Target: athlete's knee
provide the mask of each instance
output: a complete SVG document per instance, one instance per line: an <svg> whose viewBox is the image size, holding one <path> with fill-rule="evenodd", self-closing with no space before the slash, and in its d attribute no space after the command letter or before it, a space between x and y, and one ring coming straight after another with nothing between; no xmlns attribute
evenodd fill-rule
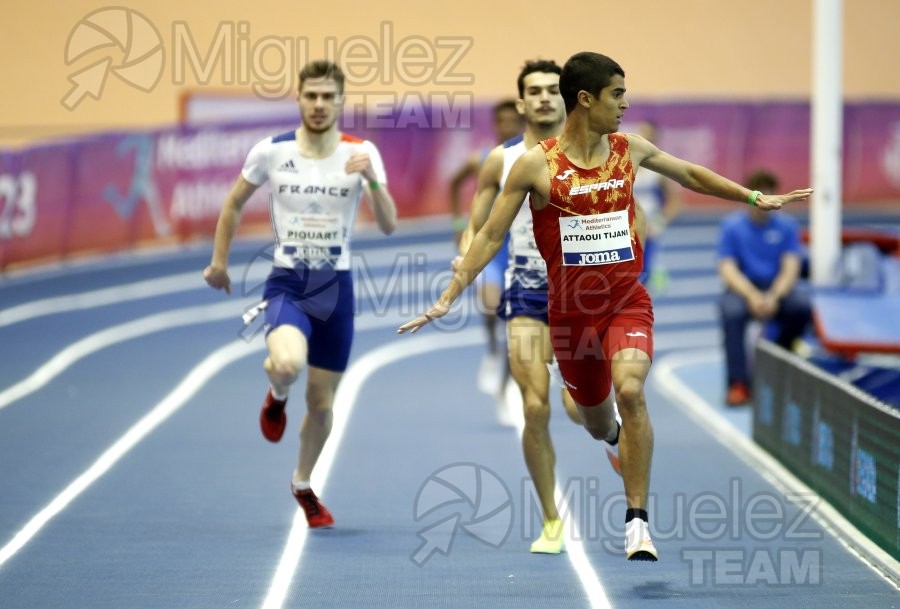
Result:
<svg viewBox="0 0 900 609"><path fill-rule="evenodd" d="M616 387L616 399L620 412L624 411L633 412L645 407L644 392L643 382L637 378L632 377L627 379L618 387Z"/></svg>
<svg viewBox="0 0 900 609"><path fill-rule="evenodd" d="M268 358L266 368L272 380L281 385L289 385L293 383L302 371L303 367L303 362L301 358L297 357L288 357L272 355Z"/></svg>
<svg viewBox="0 0 900 609"><path fill-rule="evenodd" d="M335 391L331 386L325 386L311 385L307 388L306 397L308 412L312 414L325 414L331 411L333 404Z"/></svg>
<svg viewBox="0 0 900 609"><path fill-rule="evenodd" d="M523 414L526 425L531 426L537 425L546 427L549 423L550 411L550 406L545 395L543 398L539 395L534 393L523 395Z"/></svg>

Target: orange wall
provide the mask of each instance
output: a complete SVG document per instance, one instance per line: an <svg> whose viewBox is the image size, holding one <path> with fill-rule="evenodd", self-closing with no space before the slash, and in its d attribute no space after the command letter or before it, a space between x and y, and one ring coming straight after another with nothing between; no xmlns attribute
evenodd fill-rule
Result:
<svg viewBox="0 0 900 609"><path fill-rule="evenodd" d="M79 0L36 3L17 0L6 5L0 45L4 90L0 128L0 147L81 131L166 125L177 121L179 93L186 87L228 87L247 92L252 82L240 82L240 71L252 67L246 59L235 58L232 71L223 75L222 64L204 83L188 69L183 83L174 82L178 68L188 64L174 49L177 30L206 54L220 25L234 25L234 48L251 48L263 39L277 37L308 45L309 52L298 51L290 64L298 67L306 57L323 55L328 37L339 44L368 37L379 50L382 22L389 22L395 47L403 38L418 37L433 48L440 36L472 42L450 75L472 74L472 83L445 84L432 77L422 84L402 83L396 76L388 82L353 87L357 92L412 91L470 94L477 98L496 98L514 93L514 77L524 59L539 56L563 60L576 51L592 50L609 54L623 65L631 99L804 99L811 88L811 25L813 0L645 0L633 3L596 0L546 4L475 0L438 3L389 0L370 2L339 0L323 3L262 0L202 2L163 0L134 0L125 6L137 11L158 29L166 57L160 81L147 93L109 76L99 100L85 98L70 111L60 103L72 87L69 75L108 55L116 66L125 54L117 48L96 49L66 66L66 42L79 20L107 4ZM845 0L843 81L847 98L900 100L900 80L893 64L900 55L900 37L896 36L900 7L899 0ZM262 68L278 73L278 52L270 47ZM438 64L446 64L450 49L436 49Z"/></svg>

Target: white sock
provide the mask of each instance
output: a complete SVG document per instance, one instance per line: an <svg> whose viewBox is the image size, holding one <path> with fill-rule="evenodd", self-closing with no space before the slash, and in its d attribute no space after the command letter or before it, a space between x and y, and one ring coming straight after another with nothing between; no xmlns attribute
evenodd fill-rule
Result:
<svg viewBox="0 0 900 609"><path fill-rule="evenodd" d="M292 487L296 490L306 490L310 489L310 483L307 479L307 481L303 481L293 482L292 480Z"/></svg>
<svg viewBox="0 0 900 609"><path fill-rule="evenodd" d="M277 393L274 387L269 386L271 387L271 392L274 399L281 401L283 401L287 399L287 393L281 394Z"/></svg>

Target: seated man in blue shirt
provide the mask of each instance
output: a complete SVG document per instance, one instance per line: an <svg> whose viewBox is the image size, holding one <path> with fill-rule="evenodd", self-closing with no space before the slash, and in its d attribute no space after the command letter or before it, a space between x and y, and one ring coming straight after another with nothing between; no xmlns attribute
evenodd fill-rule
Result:
<svg viewBox="0 0 900 609"><path fill-rule="evenodd" d="M777 344L789 349L796 338L802 335L811 317L811 311L808 292L796 289L801 267L801 252L797 222L789 216L752 207L747 210L731 214L722 222L718 250L718 271L726 289L719 302L727 366L727 405L738 405L748 402L751 396L745 344L745 331L749 321L754 318L764 323L775 319L778 327ZM769 194L778 190L778 180L772 173L758 171L749 178L746 187Z"/></svg>

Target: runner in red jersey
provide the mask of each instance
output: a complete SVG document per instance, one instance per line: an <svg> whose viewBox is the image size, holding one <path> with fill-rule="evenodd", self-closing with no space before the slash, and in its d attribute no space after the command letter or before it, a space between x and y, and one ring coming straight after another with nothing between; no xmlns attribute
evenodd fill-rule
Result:
<svg viewBox="0 0 900 609"><path fill-rule="evenodd" d="M549 285L549 314L553 347L564 379L575 401L582 405L599 405L609 397L612 384L610 362L616 354L626 348L635 348L652 358L652 333L653 317L650 297L638 280L643 264L643 249L636 230L636 209L631 188L635 172L629 149L628 135L613 133L608 136L610 152L606 162L589 169L580 167L567 157L557 138L541 142L550 179L548 205L539 210L532 208L535 239L542 257L547 261Z"/></svg>
<svg viewBox="0 0 900 609"><path fill-rule="evenodd" d="M635 169L640 166L661 174L694 191L771 210L808 197L812 189L796 190L784 195L768 195L753 191L708 169L667 154L639 135L617 133L626 109L624 71L611 57L584 51L572 56L564 65L559 87L567 108L567 124L557 142L548 141L527 151L513 166L486 224L478 233L446 290L425 314L400 327L398 332L413 332L447 313L452 304L497 251L525 198L529 194L535 235L548 266L550 301L550 333L563 376L580 409L586 430L596 439L610 441L619 434L619 454L626 498L625 554L629 560L657 560L657 551L650 537L647 504L653 435L644 395L644 383L649 371L652 353L652 304L638 281L643 252L636 236L635 205L631 192ZM617 401L622 420L621 428L616 424L613 406Z"/></svg>

